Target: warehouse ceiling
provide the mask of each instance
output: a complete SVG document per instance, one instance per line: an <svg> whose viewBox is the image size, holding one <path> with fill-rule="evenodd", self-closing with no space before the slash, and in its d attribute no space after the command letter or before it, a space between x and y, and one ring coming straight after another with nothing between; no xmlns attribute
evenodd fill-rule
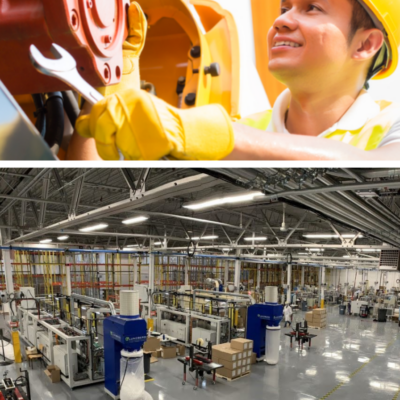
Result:
<svg viewBox="0 0 400 400"><path fill-rule="evenodd" d="M9 168L0 170L0 224L2 246L24 245L50 239L60 247L115 248L147 249L152 241L153 247L165 251L186 251L187 247L206 254L235 254L240 250L242 255L280 261L290 253L296 259L321 260L348 265L353 262L375 265L379 259L379 252L370 249L400 248L400 170L374 169L189 169L182 168L122 169L95 168L91 169L55 168L37 169ZM217 204L196 211L185 206L223 198L256 194L253 199L235 203ZM144 221L130 225L121 222L139 216L147 217ZM92 232L81 232L80 229L99 224L108 225ZM64 242L57 239L60 235L69 236ZM201 240L190 240L194 237L205 238Z"/></svg>

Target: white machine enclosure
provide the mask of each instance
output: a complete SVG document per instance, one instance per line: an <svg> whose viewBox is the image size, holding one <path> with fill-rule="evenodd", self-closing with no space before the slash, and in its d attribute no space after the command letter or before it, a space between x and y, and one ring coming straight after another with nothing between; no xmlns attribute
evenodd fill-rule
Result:
<svg viewBox="0 0 400 400"><path fill-rule="evenodd" d="M77 355L76 351L71 351L71 366L69 369L69 364L68 349L67 345L57 345L53 347L54 357L54 364L58 366L63 374L68 377L70 373L76 374L78 371L77 359Z"/></svg>

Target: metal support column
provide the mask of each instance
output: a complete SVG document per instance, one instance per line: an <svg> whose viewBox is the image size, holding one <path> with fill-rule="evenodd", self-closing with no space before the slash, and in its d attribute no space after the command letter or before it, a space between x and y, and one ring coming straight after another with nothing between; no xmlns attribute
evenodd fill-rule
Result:
<svg viewBox="0 0 400 400"><path fill-rule="evenodd" d="M229 279L229 260L224 260L225 265L224 272L224 284L225 288L227 288Z"/></svg>
<svg viewBox="0 0 400 400"><path fill-rule="evenodd" d="M324 300L325 284L325 267L321 267L321 282L322 280L321 289L321 308L325 308Z"/></svg>
<svg viewBox="0 0 400 400"><path fill-rule="evenodd" d="M148 272L149 278L149 288L151 292L151 294L154 290L154 274L155 260L155 256L153 253L153 247L154 242L152 238L150 241L149 256L149 274Z"/></svg>
<svg viewBox="0 0 400 400"><path fill-rule="evenodd" d="M256 288L259 289L260 289L261 273L261 264L257 264L257 277Z"/></svg>
<svg viewBox="0 0 400 400"><path fill-rule="evenodd" d="M236 262L235 263L234 280L235 292L239 293L240 292L240 288L241 270L241 260L238 259L234 261ZM240 249L237 249L236 252L236 257L240 258Z"/></svg>
<svg viewBox="0 0 400 400"><path fill-rule="evenodd" d="M349 282L349 268L347 268L346 271L346 281L347 285L345 287L345 296L349 295L348 294Z"/></svg>
<svg viewBox="0 0 400 400"><path fill-rule="evenodd" d="M292 268L292 264L290 263L288 263L287 270L287 292L286 301L290 303L291 305L291 282Z"/></svg>
<svg viewBox="0 0 400 400"><path fill-rule="evenodd" d="M305 267L303 266L302 265L301 274L301 286L303 289L304 285L305 271Z"/></svg>
<svg viewBox="0 0 400 400"><path fill-rule="evenodd" d="M133 285L134 287L137 283L138 285L138 259L139 258L135 257L133 259L134 272L133 270Z"/></svg>
<svg viewBox="0 0 400 400"><path fill-rule="evenodd" d="M12 264L13 260L11 258L11 251L9 250L3 250L3 257L5 274L6 292L10 294L15 292L14 291L13 277L12 270Z"/></svg>
<svg viewBox="0 0 400 400"><path fill-rule="evenodd" d="M185 258L185 262L184 277L184 283L187 287L189 284L189 268L190 260L187 256L187 258Z"/></svg>

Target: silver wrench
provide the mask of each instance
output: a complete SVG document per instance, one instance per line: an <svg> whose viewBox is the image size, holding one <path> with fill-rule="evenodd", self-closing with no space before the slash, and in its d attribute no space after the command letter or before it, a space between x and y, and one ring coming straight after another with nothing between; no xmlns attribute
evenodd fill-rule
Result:
<svg viewBox="0 0 400 400"><path fill-rule="evenodd" d="M58 78L80 94L92 105L95 104L104 98L103 96L84 80L79 74L76 68L76 60L64 49L56 44L52 44L51 49L52 54L57 58L55 59L50 59L43 56L36 46L32 44L30 47L30 58L33 65L39 72L45 75Z"/></svg>
<svg viewBox="0 0 400 400"><path fill-rule="evenodd" d="M81 77L76 68L76 61L67 51L60 46L53 43L51 47L51 52L57 59L50 59L43 56L36 46L32 44L30 47L30 58L33 65L39 72L45 75L57 78L64 82L81 95L89 104L93 105L105 98ZM120 160L125 160L120 150L118 149Z"/></svg>

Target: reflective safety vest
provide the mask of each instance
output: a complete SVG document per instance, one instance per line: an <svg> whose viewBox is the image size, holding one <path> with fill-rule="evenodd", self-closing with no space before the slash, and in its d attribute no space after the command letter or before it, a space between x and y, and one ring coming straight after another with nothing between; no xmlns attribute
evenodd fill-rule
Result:
<svg viewBox="0 0 400 400"><path fill-rule="evenodd" d="M323 137L325 138L347 143L360 149L368 151L376 149L390 130L396 121L400 120L400 104L383 100L381 101L376 101L380 108L380 113L376 116L370 119L364 126L357 130L351 131L338 130L326 133ZM271 122L272 116L272 110L269 110L264 113L260 114L255 118L244 118L237 122L260 130L266 131Z"/></svg>

